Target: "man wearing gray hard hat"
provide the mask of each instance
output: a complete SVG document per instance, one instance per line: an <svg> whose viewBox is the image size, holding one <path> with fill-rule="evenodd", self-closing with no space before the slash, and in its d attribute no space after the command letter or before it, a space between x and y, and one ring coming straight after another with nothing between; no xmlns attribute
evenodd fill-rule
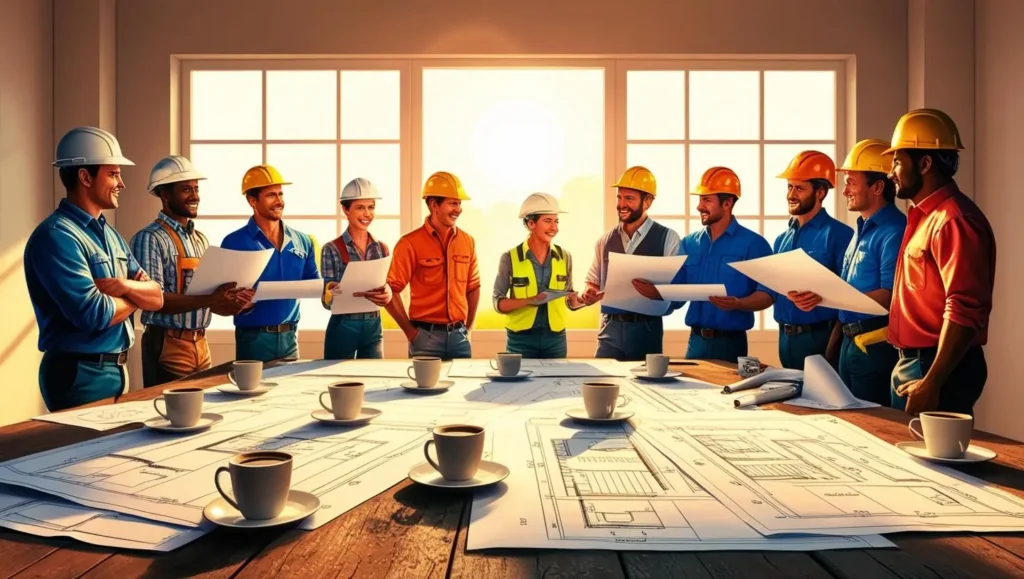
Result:
<svg viewBox="0 0 1024 579"><path fill-rule="evenodd" d="M208 295L185 295L195 270L209 246L206 236L196 229L194 220L198 215L200 180L206 179L186 157L173 155L159 160L151 170L148 191L162 201L162 208L153 222L135 234L131 240L132 251L144 269L163 291L164 305L159 311L143 313L141 319L145 329L142 339L143 380L145 388L159 385L211 367L212 363L205 332L210 323L212 313L225 316L236 315L253 293L251 289L237 290L234 283L224 284Z"/></svg>
<svg viewBox="0 0 1024 579"><path fill-rule="evenodd" d="M136 310L155 311L163 307L163 296L159 285L152 281L133 256L128 245L113 227L108 226L101 211L118 208L118 196L124 187L119 167L134 164L123 156L118 142L110 133L96 127L77 127L67 132L57 144L54 164L67 193L55 211L34 230L27 242L24 255L26 281L39 329L39 350L44 352L39 373L41 394L48 410L57 411L120 395L128 386L127 357L134 340L133 314Z"/></svg>

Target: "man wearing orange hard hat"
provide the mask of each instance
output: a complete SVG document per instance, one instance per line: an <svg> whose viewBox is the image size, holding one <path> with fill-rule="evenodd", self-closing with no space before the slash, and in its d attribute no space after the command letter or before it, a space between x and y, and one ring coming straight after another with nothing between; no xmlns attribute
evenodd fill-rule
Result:
<svg viewBox="0 0 1024 579"><path fill-rule="evenodd" d="M450 172L439 171L432 174L425 182L421 194L430 213L422 226L402 236L395 246L387 281L394 295L386 308L409 340L409 356L432 356L448 360L473 356L469 334L475 320L480 294L480 278L474 239L466 232L456 227L456 222L462 211L461 202L470 199L458 178ZM410 302L408 315L400 293L410 286Z"/></svg>
<svg viewBox="0 0 1024 579"><path fill-rule="evenodd" d="M987 365L982 348L986 344L996 265L996 241L986 216L969 197L962 193L954 179L959 163L959 151L964 148L954 121L940 110L919 108L904 115L896 125L887 154L893 154L891 177L896 185L896 196L912 203L896 266L888 338L901 354L892 375L892 406L912 414L932 410L970 414L986 383Z"/></svg>
<svg viewBox="0 0 1024 579"><path fill-rule="evenodd" d="M320 279L316 259L316 249L310 236L283 223L284 193L282 186L289 185L275 167L263 164L250 168L243 177L241 191L253 211L253 215L245 226L227 235L220 246L225 249L248 251L274 250L269 262L260 276L255 289L259 293L259 283L266 281L292 281ZM272 299L248 303L246 309L234 316L236 348L236 360L268 360L298 358L297 326L300 316L298 299Z"/></svg>

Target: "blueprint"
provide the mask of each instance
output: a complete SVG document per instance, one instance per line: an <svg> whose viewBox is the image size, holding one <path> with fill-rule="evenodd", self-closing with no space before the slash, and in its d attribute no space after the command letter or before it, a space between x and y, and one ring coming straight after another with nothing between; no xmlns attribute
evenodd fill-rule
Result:
<svg viewBox="0 0 1024 579"><path fill-rule="evenodd" d="M408 380L408 368L412 366L412 360L388 359L390 360L351 360L336 362L305 371L300 375L309 376L352 377L368 377L401 378ZM441 379L445 379L447 369L451 362L442 362L442 367L440 375Z"/></svg>
<svg viewBox="0 0 1024 579"><path fill-rule="evenodd" d="M916 531L958 531L991 532L1024 530L1024 501L992 488L989 484L953 470L921 462L843 420L829 415L798 416L776 411L760 411L755 422L734 413L648 416L637 431L735 514L763 534L808 533L835 535L851 535Z"/></svg>
<svg viewBox="0 0 1024 579"><path fill-rule="evenodd" d="M690 378L680 378L673 382L661 383L643 382L635 379L631 381L633 395L646 407L657 412L686 413L715 412L745 412L757 410L757 406L752 406L736 409L733 401L748 392L724 394L721 386Z"/></svg>
<svg viewBox="0 0 1024 579"><path fill-rule="evenodd" d="M94 407L75 409L47 414L35 417L35 420L80 427L100 431L112 430L128 424L140 423L159 415L154 409L152 400L142 401L126 402Z"/></svg>
<svg viewBox="0 0 1024 579"><path fill-rule="evenodd" d="M491 430L492 459L510 467L511 475L495 488L475 494L466 550L498 548L612 549L617 550L810 550L893 546L880 536L846 537L824 536L765 538L737 517L693 480L660 455L626 424L606 427L568 427L559 419L539 415L509 417Z"/></svg>
<svg viewBox="0 0 1024 579"><path fill-rule="evenodd" d="M521 370L528 370L532 372L529 378L558 377L625 377L630 375L630 369L639 366L641 362L621 362L611 359L522 359ZM451 362L451 366L448 372L448 377L474 378L485 379L488 373L494 372L489 359L456 359Z"/></svg>

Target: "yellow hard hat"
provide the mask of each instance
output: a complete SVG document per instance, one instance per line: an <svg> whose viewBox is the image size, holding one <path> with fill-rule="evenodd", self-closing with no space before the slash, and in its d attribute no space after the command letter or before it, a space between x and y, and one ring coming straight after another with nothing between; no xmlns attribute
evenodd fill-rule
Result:
<svg viewBox="0 0 1024 579"><path fill-rule="evenodd" d="M897 149L960 150L964 149L958 129L953 120L945 113L939 110L923 108L913 110L903 115L897 123L889 147L884 153L893 154Z"/></svg>
<svg viewBox="0 0 1024 579"><path fill-rule="evenodd" d="M822 152L811 150L806 150L799 153L793 158L787 168L777 178L807 181L814 179L826 180L831 187L835 187L835 165L831 158Z"/></svg>
<svg viewBox="0 0 1024 579"><path fill-rule="evenodd" d="M443 171L439 171L432 174L426 181L422 190L422 198L435 197L449 198L463 200L470 200L458 177L451 173Z"/></svg>
<svg viewBox="0 0 1024 579"><path fill-rule="evenodd" d="M733 195L740 199L741 195L741 186L740 181L736 173L730 169L725 167L718 166L707 169L703 174L700 181L695 190L690 193L693 195L710 195L720 193L724 193Z"/></svg>
<svg viewBox="0 0 1024 579"><path fill-rule="evenodd" d="M619 179L612 187L619 188L627 188L636 190L656 196L657 187L655 178L652 172L644 166L635 166L627 169L622 173Z"/></svg>
<svg viewBox="0 0 1024 579"><path fill-rule="evenodd" d="M877 172L887 174L892 170L892 157L884 154L885 150L889 147L889 143L879 139L865 139L856 143L847 156L843 164L837 171L849 172L854 171Z"/></svg>
<svg viewBox="0 0 1024 579"><path fill-rule="evenodd" d="M247 170L242 181L242 192L243 196L249 189L260 188L272 185L291 185L291 182L286 182L277 169L269 165L257 165Z"/></svg>

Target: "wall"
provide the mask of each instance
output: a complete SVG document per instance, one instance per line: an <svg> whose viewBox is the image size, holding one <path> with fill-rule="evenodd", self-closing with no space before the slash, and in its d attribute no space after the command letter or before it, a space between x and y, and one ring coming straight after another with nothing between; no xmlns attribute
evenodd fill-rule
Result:
<svg viewBox="0 0 1024 579"><path fill-rule="evenodd" d="M46 412L39 394L37 373L40 356L37 346L38 334L25 284L23 261L24 244L35 225L45 218L52 209L53 101L53 2L49 0L3 0L0 5L0 68L3 72L0 82L0 318L3 322L0 332L0 394L0 426Z"/></svg>
<svg viewBox="0 0 1024 579"><path fill-rule="evenodd" d="M1017 0L976 0L976 7L976 146L975 199L987 216L995 232L997 243L997 267L994 308L990 323L988 346L985 350L989 373L986 387L976 411L980 428L1019 440L1024 440L1024 421L1020 420L1021 398L1021 382L1020 365L1015 363L1023 337L1021 327L1024 311L1018 292L1024 283L1024 275L1017 265L1024 250L1024 232L1019 223L1024 211L1024 198L1019 194L1020 174L1017 163L1024 154L1024 108L1019 97L1024 93L1024 69L1019 60L1024 51L1024 36L1020 35L1019 24L1024 21L1024 3Z"/></svg>

